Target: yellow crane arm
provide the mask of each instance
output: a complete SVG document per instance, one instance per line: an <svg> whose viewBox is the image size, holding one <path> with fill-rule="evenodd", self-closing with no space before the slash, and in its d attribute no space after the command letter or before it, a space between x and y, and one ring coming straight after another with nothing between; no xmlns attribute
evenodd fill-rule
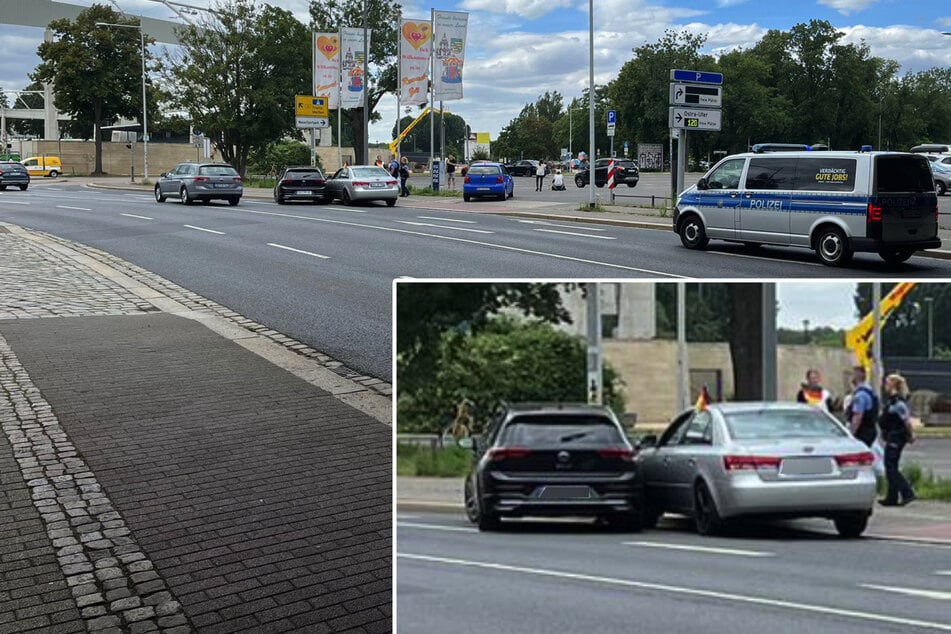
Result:
<svg viewBox="0 0 951 634"><path fill-rule="evenodd" d="M399 146L411 130L431 112L438 113L442 112L438 109L427 106L420 113L406 128L401 131L398 137L389 144L389 149L391 154L397 155Z"/></svg>

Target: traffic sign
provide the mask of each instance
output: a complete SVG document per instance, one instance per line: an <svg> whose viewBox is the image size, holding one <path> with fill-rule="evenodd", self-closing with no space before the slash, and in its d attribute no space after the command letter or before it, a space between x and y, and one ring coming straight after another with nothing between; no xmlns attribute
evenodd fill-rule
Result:
<svg viewBox="0 0 951 634"><path fill-rule="evenodd" d="M607 113L607 122L610 126L610 124L615 124L616 122L617 115L616 110L608 110Z"/></svg>
<svg viewBox="0 0 951 634"><path fill-rule="evenodd" d="M708 86L692 84L674 83L670 83L670 104L681 105L691 105L707 107L720 107L722 104L722 86Z"/></svg>
<svg viewBox="0 0 951 634"><path fill-rule="evenodd" d="M674 81L698 83L719 84L723 84L723 77L722 73L689 70L671 69L670 79Z"/></svg>
<svg viewBox="0 0 951 634"><path fill-rule="evenodd" d="M681 108L669 107L669 127L682 129L695 130L720 131L721 127L721 111L718 109Z"/></svg>
<svg viewBox="0 0 951 634"><path fill-rule="evenodd" d="M323 96L308 96L296 95L296 102L295 115L305 117L329 117L328 98Z"/></svg>
<svg viewBox="0 0 951 634"><path fill-rule="evenodd" d="M298 116L295 119L295 124L297 128L308 129L313 129L326 128L330 126L328 117Z"/></svg>

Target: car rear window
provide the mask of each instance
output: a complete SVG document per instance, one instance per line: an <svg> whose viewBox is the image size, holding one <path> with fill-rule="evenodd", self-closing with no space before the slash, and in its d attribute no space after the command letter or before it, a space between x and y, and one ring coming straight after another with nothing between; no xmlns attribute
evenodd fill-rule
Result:
<svg viewBox="0 0 951 634"><path fill-rule="evenodd" d="M931 192L934 186L931 172L926 159L920 156L896 155L883 155L875 157L875 190L877 194L890 193Z"/></svg>
<svg viewBox="0 0 951 634"><path fill-rule="evenodd" d="M199 166L199 175L214 176L238 176L237 170L230 166L211 165L207 166Z"/></svg>
<svg viewBox="0 0 951 634"><path fill-rule="evenodd" d="M766 409L758 411L748 411L723 414L730 436L735 440L750 440L796 438L820 438L843 437L847 435L844 429L820 410L809 410L805 409L785 410Z"/></svg>
<svg viewBox="0 0 951 634"><path fill-rule="evenodd" d="M473 175L496 175L501 173L501 168L497 166L487 165L472 165L468 171L468 174Z"/></svg>
<svg viewBox="0 0 951 634"><path fill-rule="evenodd" d="M622 434L613 421L602 416L560 416L539 415L535 416L522 416L510 421L502 432L501 443L506 446L547 447L569 446L578 448L612 446L623 442Z"/></svg>
<svg viewBox="0 0 951 634"><path fill-rule="evenodd" d="M324 177L319 170L308 169L310 170L288 170L285 175L286 178L301 179L320 179Z"/></svg>
<svg viewBox="0 0 951 634"><path fill-rule="evenodd" d="M381 167L371 166L361 166L352 168L353 173L355 177L390 177L391 175L386 170Z"/></svg>

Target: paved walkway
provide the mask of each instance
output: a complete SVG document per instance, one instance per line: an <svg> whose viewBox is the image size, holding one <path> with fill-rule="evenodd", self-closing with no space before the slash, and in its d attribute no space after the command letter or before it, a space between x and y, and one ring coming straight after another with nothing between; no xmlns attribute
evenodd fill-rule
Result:
<svg viewBox="0 0 951 634"><path fill-rule="evenodd" d="M922 541L951 545L951 503L918 500L906 507L886 507L876 506L865 536L880 539ZM463 497L463 478L404 477L397 477L397 506L400 511L434 511L464 514ZM829 523L818 520L801 520L802 525L819 530L831 530Z"/></svg>
<svg viewBox="0 0 951 634"><path fill-rule="evenodd" d="M253 322L106 254L36 232L0 224L0 632L236 632L240 631L391 632L391 450L388 388L368 386L334 371L333 361Z"/></svg>

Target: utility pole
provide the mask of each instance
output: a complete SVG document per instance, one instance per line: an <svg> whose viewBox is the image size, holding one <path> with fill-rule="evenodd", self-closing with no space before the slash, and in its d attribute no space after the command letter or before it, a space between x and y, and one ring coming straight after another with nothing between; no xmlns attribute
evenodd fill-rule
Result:
<svg viewBox="0 0 951 634"><path fill-rule="evenodd" d="M601 405L603 401L602 368L601 342L602 336L600 307L599 284L594 282L585 283L586 295L586 324L588 349L587 356L587 382L588 404Z"/></svg>

